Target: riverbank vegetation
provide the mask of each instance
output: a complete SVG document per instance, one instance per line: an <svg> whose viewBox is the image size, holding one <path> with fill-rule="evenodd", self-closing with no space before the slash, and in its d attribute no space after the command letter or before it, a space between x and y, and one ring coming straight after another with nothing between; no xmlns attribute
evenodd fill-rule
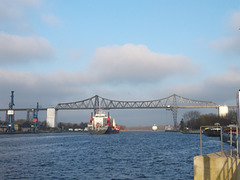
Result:
<svg viewBox="0 0 240 180"><path fill-rule="evenodd" d="M83 122L79 123L69 123L59 122L56 128L49 128L47 125L46 121L38 121L38 131L57 131L55 132L64 131L69 131L70 128L73 131L79 130L83 130L87 127L87 123ZM16 131L21 131L30 132L32 131L34 126L34 122L32 121L28 121L24 119L17 119L19 120L14 120L14 126ZM8 122L9 121L5 120L6 121L0 120L0 132L4 132L5 131L8 124Z"/></svg>
<svg viewBox="0 0 240 180"><path fill-rule="evenodd" d="M200 129L200 126L212 126L216 123L218 123L222 126L225 126L231 124L236 124L237 118L237 114L236 110L230 110L227 116L225 117L219 117L218 115L210 113L211 114L205 114L201 115L199 111L191 111L184 114L182 119L180 123L180 130L184 130L184 128L195 129Z"/></svg>

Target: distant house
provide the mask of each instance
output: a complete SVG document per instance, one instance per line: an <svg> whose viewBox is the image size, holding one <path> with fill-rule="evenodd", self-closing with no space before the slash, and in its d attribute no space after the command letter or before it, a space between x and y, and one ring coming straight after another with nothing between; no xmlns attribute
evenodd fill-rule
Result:
<svg viewBox="0 0 240 180"><path fill-rule="evenodd" d="M31 130L31 124L28 122L24 122L22 125L22 132L30 132Z"/></svg>

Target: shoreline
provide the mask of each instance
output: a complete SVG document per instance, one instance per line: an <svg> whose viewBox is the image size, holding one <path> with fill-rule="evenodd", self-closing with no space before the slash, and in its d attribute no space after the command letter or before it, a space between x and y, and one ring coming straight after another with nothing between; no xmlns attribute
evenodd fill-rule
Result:
<svg viewBox="0 0 240 180"><path fill-rule="evenodd" d="M87 131L39 131L37 132L0 132L0 135L7 135L22 134L35 134L50 133L90 133ZM159 130L155 131L151 130L120 130L120 132L181 132L179 131L171 131ZM194 134L196 133L182 132L180 133L187 134Z"/></svg>

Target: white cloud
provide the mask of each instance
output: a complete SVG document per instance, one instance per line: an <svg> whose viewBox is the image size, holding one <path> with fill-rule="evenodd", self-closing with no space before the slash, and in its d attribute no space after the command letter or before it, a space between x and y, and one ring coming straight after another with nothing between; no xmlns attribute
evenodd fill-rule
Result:
<svg viewBox="0 0 240 180"><path fill-rule="evenodd" d="M12 35L4 33L0 33L0 62L1 64L5 64L20 63L24 61L39 60L44 60L49 58L52 57L53 53L54 50L49 41L43 38L35 36L23 37L15 35Z"/></svg>
<svg viewBox="0 0 240 180"><path fill-rule="evenodd" d="M53 55L53 48L48 40L44 38L40 37L36 35L29 35L29 33L33 34L32 28L28 21L31 18L29 14L31 13L31 16L35 16L35 10L41 6L42 2L41 0L10 0L12 1L6 0L1 0L0 7L0 30L1 28L0 35L0 65L7 64L12 64L25 62L39 60L45 60L51 58Z"/></svg>
<svg viewBox="0 0 240 180"><path fill-rule="evenodd" d="M57 27L62 26L63 23L54 15L52 14L42 14L42 16L41 17L44 22L51 26Z"/></svg>
<svg viewBox="0 0 240 180"><path fill-rule="evenodd" d="M150 51L146 46L142 45L126 44L127 45L119 46L97 48L93 61L90 65L88 71L106 81L119 82L144 82L159 81L168 76L177 75L185 75L196 72L196 65L192 62L187 57L180 55L176 55L160 54Z"/></svg>
<svg viewBox="0 0 240 180"><path fill-rule="evenodd" d="M41 0L33 0L35 1L29 0L1 0L0 7L0 26L1 30L7 30L13 32L20 31L22 32L31 31L31 29L27 21L28 16L27 14L31 9L39 7L41 4Z"/></svg>
<svg viewBox="0 0 240 180"><path fill-rule="evenodd" d="M24 18L25 12L23 11L27 9L25 8L35 8L40 6L41 2L40 0L33 0L35 1L29 0L1 0L0 7L0 17L1 21L16 20L20 20L18 19Z"/></svg>
<svg viewBox="0 0 240 180"><path fill-rule="evenodd" d="M72 49L74 50L70 50L69 53L70 58L78 60L78 58L79 60L82 54L82 50L78 49Z"/></svg>
<svg viewBox="0 0 240 180"><path fill-rule="evenodd" d="M224 53L231 54L239 56L240 54L240 22L240 12L234 12L231 16L229 20L230 24L230 27L232 31L232 33L230 36L219 39L214 41L210 43L211 47L214 48L214 49Z"/></svg>
<svg viewBox="0 0 240 180"><path fill-rule="evenodd" d="M211 43L211 46L215 49L221 51L225 53L232 53L236 55L240 55L240 36L232 36L234 37L223 38L215 41Z"/></svg>
<svg viewBox="0 0 240 180"><path fill-rule="evenodd" d="M240 12L234 12L231 17L230 20L230 25L234 30L239 31L240 25Z"/></svg>

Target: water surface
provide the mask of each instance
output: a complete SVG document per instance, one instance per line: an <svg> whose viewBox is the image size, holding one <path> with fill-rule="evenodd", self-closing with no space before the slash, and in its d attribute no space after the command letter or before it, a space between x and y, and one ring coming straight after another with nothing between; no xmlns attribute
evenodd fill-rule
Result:
<svg viewBox="0 0 240 180"><path fill-rule="evenodd" d="M200 154L199 134L186 134L166 132L120 132L119 134L111 135L90 135L87 133L63 133L31 134L0 135L0 179L162 179L170 180L168 179L184 180L193 179L193 157ZM208 153L220 151L220 143L204 143L203 148L203 153ZM204 140L210 138L203 136ZM225 144L224 149L229 148ZM219 138L211 138L217 140Z"/></svg>

